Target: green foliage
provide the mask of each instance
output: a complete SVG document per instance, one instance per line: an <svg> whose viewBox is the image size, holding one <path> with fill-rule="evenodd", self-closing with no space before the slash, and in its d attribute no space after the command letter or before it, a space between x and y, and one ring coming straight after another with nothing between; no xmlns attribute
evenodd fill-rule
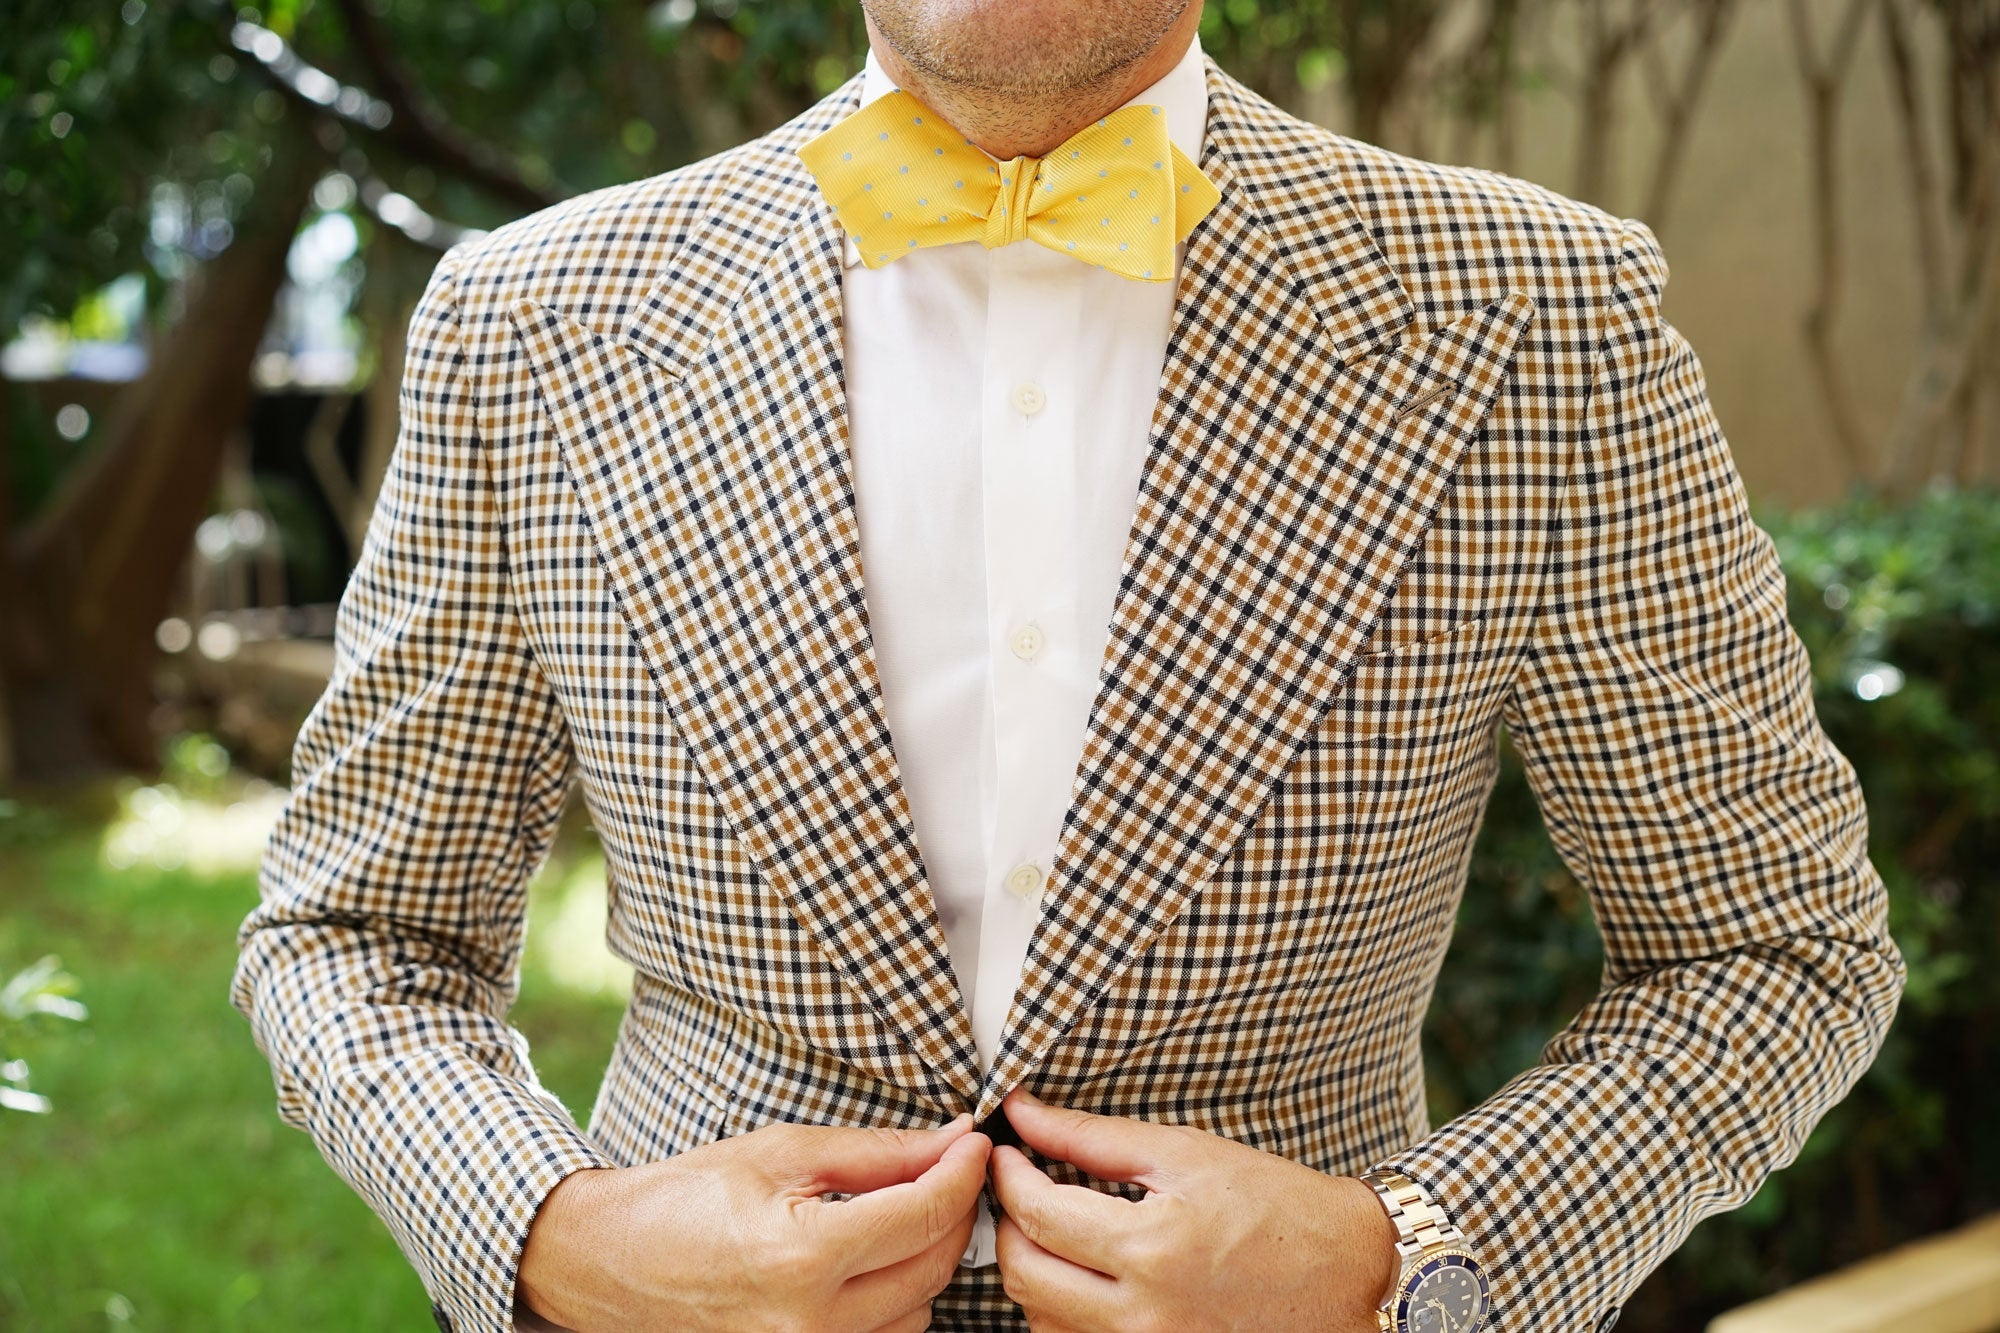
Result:
<svg viewBox="0 0 2000 1333"><path fill-rule="evenodd" d="M285 0L234 7L219 0L23 0L0 20L0 335L5 342L28 312L64 319L94 290L126 272L143 273L154 304L188 265L225 247L276 153L321 153L326 167L371 176L439 217L470 227L494 227L523 211L454 163L413 142L406 132L419 115L434 117L527 184L554 197L633 179L691 160L780 122L859 69L866 45L859 8L844 0L671 0L646 6L574 0L486 0L457 6L402 0L364 3L394 68L373 65L335 0ZM418 107L373 130L312 114L231 39L238 19L269 28L304 61L354 90L385 96L393 80L415 87ZM184 252L152 239L151 200L164 184L188 217ZM296 131L308 118L321 122L311 138Z"/></svg>
<svg viewBox="0 0 2000 1333"><path fill-rule="evenodd" d="M254 868L243 859L267 826L273 792L215 770L220 748L203 736L177 740L168 776L161 783L120 792L123 813L106 826L102 811L17 805L17 818L0 817L0 881L8 895L0 920L0 973L8 960L56 952L83 978L93 1013L35 1051L35 1085L55 1103L52 1115L0 1115L0 1329L16 1333L112 1327L245 1333L431 1329L428 1298L387 1230L322 1158L310 1138L278 1120L271 1071L227 997L236 954L235 929L257 897ZM576 1113L587 1114L618 1023L617 1001L560 987L536 951L534 925L516 1020L527 1034L542 1078ZM158 840L137 857L111 859L107 845L119 822L151 824ZM161 852L172 839L198 850L236 843L223 871ZM588 843L558 851L556 870L595 850ZM537 881L534 919L555 907Z"/></svg>
<svg viewBox="0 0 2000 1333"><path fill-rule="evenodd" d="M245 874L211 878L182 869L108 869L98 857L94 827L65 822L57 837L0 860L16 896L0 923L0 959L25 948L57 948L88 981L94 1019L36 1059L37 1080L56 1104L50 1116L10 1117L0 1128L9 1177L0 1194L0 1327L29 1331L118 1326L167 1329L417 1328L428 1324L422 1293L385 1232L305 1138L276 1119L269 1072L226 999L235 923L256 893Z"/></svg>
<svg viewBox="0 0 2000 1333"><path fill-rule="evenodd" d="M185 20L172 5L133 0L22 0L0 26L0 254L0 340L5 340L28 311L65 313L93 289L129 271L147 274L158 294L166 277L146 243L150 194L156 180L178 178L201 188L200 208L211 239L220 240L260 164L234 130L251 110L237 87L210 64L219 51L210 32Z"/></svg>
<svg viewBox="0 0 2000 1333"><path fill-rule="evenodd" d="M89 1017L85 1006L75 998L81 986L75 977L63 969L58 956L49 953L8 976L10 952L0 948L0 1119L10 1112L43 1114L53 1109L49 1097L31 1088L31 1058L58 1036L58 1029ZM4 869L9 854L48 844L55 838L59 821L52 810L0 797L0 869Z"/></svg>
<svg viewBox="0 0 2000 1333"><path fill-rule="evenodd" d="M1759 513L1787 568L1790 620L1813 657L1817 710L1830 736L1859 772L1870 811L1870 856L1891 891L1891 929L1910 966L1908 989L1882 1054L1851 1095L1824 1119L1793 1166L1773 1176L1747 1206L1703 1223L1634 1302L1620 1328L1692 1329L1720 1310L2000 1205L2000 1149L1987 1129L2000 1122L2000 823L2000 573L2000 492L1936 491L1900 509L1860 494L1837 506L1789 514ZM1585 895L1547 841L1519 763L1502 735L1503 770L1478 841L1456 939L1427 1026L1434 1116L1443 1120L1474 1103L1537 1058L1541 1046L1595 990L1602 958Z"/></svg>
<svg viewBox="0 0 2000 1333"><path fill-rule="evenodd" d="M74 998L79 988L76 978L62 970L58 957L46 955L0 984L0 1112L46 1113L53 1107L48 1098L29 1089L30 1069L22 1050L52 1018L79 1022L88 1016L85 1007Z"/></svg>

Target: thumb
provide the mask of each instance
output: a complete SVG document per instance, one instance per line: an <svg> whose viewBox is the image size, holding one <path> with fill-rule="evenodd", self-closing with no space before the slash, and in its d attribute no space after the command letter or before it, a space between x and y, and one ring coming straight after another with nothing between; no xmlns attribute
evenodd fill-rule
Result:
<svg viewBox="0 0 2000 1333"><path fill-rule="evenodd" d="M1076 1165L1098 1179L1137 1183L1156 1190L1185 1142L1181 1135L1170 1127L1134 1118L1094 1113L1041 1101L1019 1085L1003 1099L1009 1124L1023 1141L1050 1158Z"/></svg>
<svg viewBox="0 0 2000 1333"><path fill-rule="evenodd" d="M802 1186L801 1192L815 1195L831 1191L853 1194L915 1180L941 1158L948 1147L967 1131L973 1122L969 1113L961 1113L945 1125L923 1130L888 1127L849 1127L795 1125L793 1140L773 1169L782 1180Z"/></svg>

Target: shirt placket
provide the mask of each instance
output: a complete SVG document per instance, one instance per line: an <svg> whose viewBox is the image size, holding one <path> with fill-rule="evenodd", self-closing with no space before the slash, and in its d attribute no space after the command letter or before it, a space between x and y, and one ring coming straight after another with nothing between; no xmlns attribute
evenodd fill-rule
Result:
<svg viewBox="0 0 2000 1333"><path fill-rule="evenodd" d="M990 724L986 729L987 869L972 1020L982 1070L991 1066L998 1037L1019 982L1027 943L1040 917L1054 846L1068 799L1080 738L1070 734L1083 665L1079 660L1077 515L1078 388L1059 354L1075 331L1083 286L1025 243L992 250L981 411L982 497L987 606ZM983 1198L968 1252L976 1263L993 1262L994 1222Z"/></svg>
<svg viewBox="0 0 2000 1333"><path fill-rule="evenodd" d="M982 402L982 460L991 715L989 860L973 1021L983 1068L990 1065L996 1039L1018 983L1026 942L1039 918L1050 862L1074 767L1077 738L1067 735L1078 671L1076 508L1077 404L1056 352L1074 329L1080 285L1024 244L993 250Z"/></svg>

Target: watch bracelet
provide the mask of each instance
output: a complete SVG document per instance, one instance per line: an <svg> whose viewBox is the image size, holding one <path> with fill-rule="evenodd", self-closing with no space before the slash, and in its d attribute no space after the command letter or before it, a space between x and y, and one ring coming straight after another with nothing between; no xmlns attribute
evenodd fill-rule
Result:
<svg viewBox="0 0 2000 1333"><path fill-rule="evenodd" d="M1399 1260L1406 1265L1419 1254L1434 1247L1463 1245L1464 1236L1417 1183L1395 1171L1377 1170L1359 1177L1373 1189L1382 1203L1398 1233L1396 1248Z"/></svg>

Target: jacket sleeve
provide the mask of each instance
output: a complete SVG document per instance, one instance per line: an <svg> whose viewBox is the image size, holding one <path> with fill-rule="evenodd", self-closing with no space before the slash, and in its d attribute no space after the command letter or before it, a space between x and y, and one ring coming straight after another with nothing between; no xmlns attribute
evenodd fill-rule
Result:
<svg viewBox="0 0 2000 1333"><path fill-rule="evenodd" d="M1793 1161L1812 1127L1871 1064L1900 1000L1905 965L1886 928L1886 888L1867 858L1867 816L1855 772L1818 724L1806 650L1787 620L1784 576L1771 538L1756 526L1692 347L1659 311L1668 266L1649 227L1624 218L1601 347L1552 535L1542 609L1522 671L1502 713L1557 851L1589 893L1606 952L1601 989L1527 1069L1487 1100L1381 1164L1421 1183L1465 1232L1493 1283L1492 1329L1516 1333L1607 1328L1623 1302L1701 1218L1745 1203L1768 1173Z"/></svg>
<svg viewBox="0 0 2000 1333"><path fill-rule="evenodd" d="M518 988L526 884L547 854L574 763L565 718L526 644L511 597L508 556L469 401L456 304L455 253L436 268L410 323L397 438L354 570L337 609L332 677L294 741L291 788L260 863L260 903L242 924L231 995L273 1068L280 1117L310 1133L328 1162L381 1216L428 1289L440 1327L511 1333L513 1280L527 1230L544 1196L575 1169L611 1165L532 1071L525 1038L505 1020Z"/></svg>

